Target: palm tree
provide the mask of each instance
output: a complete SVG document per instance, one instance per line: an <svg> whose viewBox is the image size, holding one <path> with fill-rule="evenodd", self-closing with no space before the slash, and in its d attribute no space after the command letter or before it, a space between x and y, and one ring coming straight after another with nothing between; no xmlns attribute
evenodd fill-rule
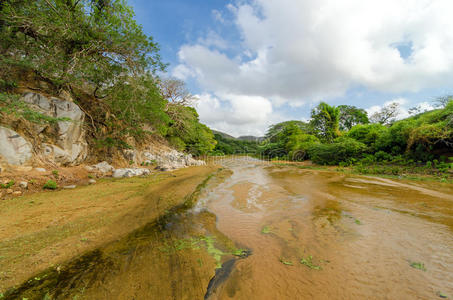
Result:
<svg viewBox="0 0 453 300"><path fill-rule="evenodd" d="M316 134L326 141L331 142L340 135L339 125L340 113L340 108L332 106L322 101L317 107L312 110L310 123L311 123Z"/></svg>

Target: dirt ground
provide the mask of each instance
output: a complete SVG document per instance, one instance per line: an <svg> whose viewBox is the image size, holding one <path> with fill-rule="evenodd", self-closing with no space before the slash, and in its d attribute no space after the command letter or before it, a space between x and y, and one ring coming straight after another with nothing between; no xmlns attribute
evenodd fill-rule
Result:
<svg viewBox="0 0 453 300"><path fill-rule="evenodd" d="M33 192L37 190L42 190L40 182L35 190L31 185L24 196L0 200L0 293L8 288L18 284L40 271L50 267L58 268L59 264L69 259L119 238L157 218L171 208L184 202L185 198L193 193L198 185L218 169L217 165L186 168L171 172L154 173L145 178L113 179L98 179L97 184L79 186L75 189L67 190ZM87 171L80 169L79 173L69 170L59 173L59 181L88 183ZM47 180L52 172L42 174L42 181ZM36 179L36 174L28 174L32 177Z"/></svg>

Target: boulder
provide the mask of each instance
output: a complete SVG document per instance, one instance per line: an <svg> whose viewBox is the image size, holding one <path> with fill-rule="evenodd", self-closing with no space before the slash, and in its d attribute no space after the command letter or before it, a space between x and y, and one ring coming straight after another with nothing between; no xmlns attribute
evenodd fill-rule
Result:
<svg viewBox="0 0 453 300"><path fill-rule="evenodd" d="M24 181L20 181L22 182L19 182L19 186L24 189L27 189L28 187L28 182Z"/></svg>
<svg viewBox="0 0 453 300"><path fill-rule="evenodd" d="M127 178L132 177L149 175L150 174L150 170L145 168L123 168L121 169L116 169L113 174L113 177L116 178Z"/></svg>
<svg viewBox="0 0 453 300"><path fill-rule="evenodd" d="M16 132L10 129L0 126L0 155L4 160L7 164L19 166L24 164L29 161L32 157L32 145Z"/></svg>
<svg viewBox="0 0 453 300"><path fill-rule="evenodd" d="M14 196L21 196L22 194L22 192L20 191L15 191L11 194Z"/></svg>
<svg viewBox="0 0 453 300"><path fill-rule="evenodd" d="M7 189L6 192L6 194L12 194L14 191L11 189Z"/></svg>
<svg viewBox="0 0 453 300"><path fill-rule="evenodd" d="M95 184L96 182L97 181L93 179L89 179L88 183L91 184Z"/></svg>
<svg viewBox="0 0 453 300"><path fill-rule="evenodd" d="M88 146L85 137L85 133L83 126L85 115L79 107L74 103L67 100L56 98L48 98L42 95L35 93L27 93L23 95L22 100L27 103L35 110L49 116L60 119L65 118L69 120L58 121L56 125L35 125L34 131L37 135L43 132L46 127L50 126L54 126L57 133L57 137L50 137L55 139L55 146L59 149L53 148L50 152L48 147L44 147L44 154L56 153L59 161L54 162L70 165L75 165L86 159Z"/></svg>
<svg viewBox="0 0 453 300"><path fill-rule="evenodd" d="M76 185L66 185L68 186L63 186L63 189L75 189L76 187Z"/></svg>
<svg viewBox="0 0 453 300"><path fill-rule="evenodd" d="M95 170L97 170L103 173L113 172L115 169L114 167L109 164L105 161L104 161L92 166L91 167Z"/></svg>
<svg viewBox="0 0 453 300"><path fill-rule="evenodd" d="M43 168L37 167L39 168L35 168L36 171L41 172L47 172L47 170Z"/></svg>

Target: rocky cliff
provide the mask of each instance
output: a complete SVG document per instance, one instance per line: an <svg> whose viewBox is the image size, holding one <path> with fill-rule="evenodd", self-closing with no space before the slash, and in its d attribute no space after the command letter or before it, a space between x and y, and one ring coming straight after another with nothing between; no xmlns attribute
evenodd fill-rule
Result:
<svg viewBox="0 0 453 300"><path fill-rule="evenodd" d="M20 99L34 111L50 118L56 121L48 123L35 123L22 119L5 119L0 121L0 165L2 169L22 167L63 166L75 166L85 163L93 163L93 157L89 155L94 153L97 149L90 149L87 142L86 132L84 128L86 115L76 103L69 97L65 99L48 96L33 92L25 92ZM195 159L191 156L177 151L164 144L149 144L143 143L132 149L119 150L115 156L103 158L110 164L130 167L137 166L154 167L160 170L171 170L189 166L205 164L204 162Z"/></svg>

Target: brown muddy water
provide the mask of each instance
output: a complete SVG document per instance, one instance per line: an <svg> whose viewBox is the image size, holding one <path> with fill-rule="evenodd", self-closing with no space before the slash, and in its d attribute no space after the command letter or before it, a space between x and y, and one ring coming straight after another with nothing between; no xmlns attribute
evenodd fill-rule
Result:
<svg viewBox="0 0 453 300"><path fill-rule="evenodd" d="M444 184L400 181L278 166L242 159L222 161L224 167L233 173L224 180L213 178L203 192L194 208L176 209L160 220L150 224L119 241L37 275L22 285L5 293L5 299L283 299L453 299L453 186Z"/></svg>

